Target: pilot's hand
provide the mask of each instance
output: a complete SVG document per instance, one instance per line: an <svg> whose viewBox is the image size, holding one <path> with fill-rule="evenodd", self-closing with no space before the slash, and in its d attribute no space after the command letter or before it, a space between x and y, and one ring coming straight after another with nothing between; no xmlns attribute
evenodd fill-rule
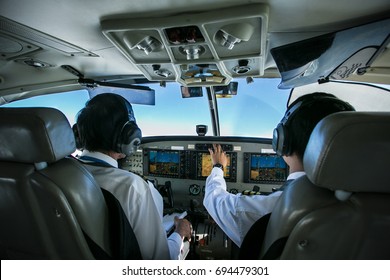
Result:
<svg viewBox="0 0 390 280"><path fill-rule="evenodd" d="M187 241L191 241L192 231L192 226L190 222L186 219L180 219L176 216L174 219L175 228L175 232L176 232L181 236L183 240L186 238L189 240Z"/></svg>
<svg viewBox="0 0 390 280"><path fill-rule="evenodd" d="M211 157L213 165L218 163L223 165L224 168L226 168L228 160L226 154L222 149L221 145L219 144L213 144L213 149L209 148L209 150Z"/></svg>

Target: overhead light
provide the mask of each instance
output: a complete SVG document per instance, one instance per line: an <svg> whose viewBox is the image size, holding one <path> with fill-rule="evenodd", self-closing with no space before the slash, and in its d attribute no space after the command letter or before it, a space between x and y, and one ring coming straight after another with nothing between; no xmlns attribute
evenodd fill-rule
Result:
<svg viewBox="0 0 390 280"><path fill-rule="evenodd" d="M186 55L187 60L192 60L199 59L200 55L201 55L205 52L205 48L203 46L197 45L187 45L189 46L181 47L180 46L179 50L182 54Z"/></svg>
<svg viewBox="0 0 390 280"><path fill-rule="evenodd" d="M20 63L36 68L43 68L52 67L54 66L50 64L33 58L23 58L19 59L16 59L15 62Z"/></svg>
<svg viewBox="0 0 390 280"><path fill-rule="evenodd" d="M232 24L221 27L216 33L214 37L214 42L220 45L229 49L229 50L233 49L235 45L243 41L249 41L254 31L254 27L250 24L246 23L239 23L237 24Z"/></svg>
<svg viewBox="0 0 390 280"><path fill-rule="evenodd" d="M156 39L153 37L150 36L146 37L140 42L136 45L137 48L144 51L147 55L152 52L157 50L161 50L162 48L162 44Z"/></svg>
<svg viewBox="0 0 390 280"><path fill-rule="evenodd" d="M130 49L132 49L136 48L145 52L146 55L148 55L152 52L160 51L163 47L162 43L157 39L154 37L146 35L140 34L129 34L124 36L124 41Z"/></svg>
<svg viewBox="0 0 390 280"><path fill-rule="evenodd" d="M225 47L229 49L229 50L233 49L234 45L241 42L241 39L235 37L229 34L222 30L219 30L217 33L216 38L217 38L220 45Z"/></svg>

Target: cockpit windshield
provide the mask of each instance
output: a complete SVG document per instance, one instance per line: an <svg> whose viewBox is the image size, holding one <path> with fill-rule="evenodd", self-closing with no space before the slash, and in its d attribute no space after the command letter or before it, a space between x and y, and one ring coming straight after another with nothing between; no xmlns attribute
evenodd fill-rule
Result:
<svg viewBox="0 0 390 280"><path fill-rule="evenodd" d="M215 118L219 123L219 136L257 137L264 138L272 138L272 132L282 117L289 102L301 95L316 91L331 92L353 105L358 110L370 111L375 110L389 110L389 89L361 84L330 83L309 85L295 89L290 97L290 90L278 89L281 80L277 78L261 79L255 79L249 83L244 79L234 79L234 92L228 85L225 89L216 88L212 90L216 103L215 110L219 117ZM197 88L192 87L186 89L196 89L197 96L183 97L181 84L175 83L168 83L162 87L159 83L150 83L142 85L155 95L153 105L148 105L143 102L137 102L133 95L140 95L137 90L133 91L129 90L123 93L124 98L130 97L138 125L142 130L143 136L150 136L197 135L196 126L201 125L207 126L206 136L214 136L210 95L210 88L201 87ZM70 92L38 96L13 102L2 106L7 107L29 107L36 106L57 108L66 115L71 125L75 123L77 113L91 97L91 90L83 89ZM122 94L123 89L118 90L113 88L113 92ZM344 87L349 85L349 89Z"/></svg>
<svg viewBox="0 0 390 280"><path fill-rule="evenodd" d="M289 95L290 90L281 90L277 88L281 79L253 79L252 83L247 83L246 79L234 79L236 94L225 94L217 88L215 92L219 116L220 136L227 136L261 137L268 138L272 137L272 131L283 115ZM135 104L133 98L131 101L138 125L142 128L143 136L196 135L196 125L206 125L208 129L207 136L213 136L212 123L210 113L210 106L206 87L199 88L199 97L183 98L181 86L177 83L167 83L164 87L157 83L142 84L155 91L155 105ZM75 118L79 110L84 107L86 101L90 98L91 94L87 89L70 92L39 96L10 103L4 106L18 107L25 106L29 107L34 106L54 107L61 110L67 117L71 125L75 122Z"/></svg>
<svg viewBox="0 0 390 280"><path fill-rule="evenodd" d="M234 79L233 82L238 82L235 94L219 94L219 89L215 90L219 117L220 136L237 136L258 137L271 138L273 130L284 114L290 90L282 90L277 88L281 79L253 79L253 82L247 83L246 79ZM166 87L162 87L158 84L148 84L149 87L155 90L156 94L156 99L155 106L135 105L133 106L139 125L142 127L144 136L171 135L196 135L196 125L202 124L208 126L208 131L206 135L213 136L209 104L206 88L201 88L202 91L197 93L197 97L183 98L182 93L183 89L176 83L167 83Z"/></svg>

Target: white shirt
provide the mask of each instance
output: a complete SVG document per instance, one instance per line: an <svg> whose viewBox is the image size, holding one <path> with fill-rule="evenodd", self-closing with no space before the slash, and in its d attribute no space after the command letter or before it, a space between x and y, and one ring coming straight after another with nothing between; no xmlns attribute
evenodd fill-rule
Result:
<svg viewBox="0 0 390 280"><path fill-rule="evenodd" d="M208 212L214 220L231 240L238 246L240 247L245 236L252 225L259 219L273 210L275 204L282 192L281 190L268 195L258 195L248 196L240 194L235 195L227 192L226 182L223 177L223 172L219 167L214 167L211 173L206 180L205 194L203 203ZM287 179L295 179L305 174L304 172L297 172L291 174Z"/></svg>
<svg viewBox="0 0 390 280"><path fill-rule="evenodd" d="M170 259L170 256L175 256L177 260L182 244L182 240L179 234L172 234L168 243L165 230L162 225L162 215L157 208L149 186L147 182L137 175L125 170L119 169L117 161L109 156L99 152L91 152L84 150L81 156L85 158L80 160L87 162L104 162L115 168L108 168L103 166L85 165L94 176L100 186L113 194L119 201L131 225L137 239L142 255L144 259ZM169 242L171 248L167 247Z"/></svg>
<svg viewBox="0 0 390 280"><path fill-rule="evenodd" d="M173 232L168 238L168 244L170 255L170 259L175 260L179 260L181 251L182 250L184 246L183 241L179 233L175 232ZM154 201L158 212L161 219L161 223L163 223L163 206L164 204L163 199L161 195L151 182L147 181Z"/></svg>

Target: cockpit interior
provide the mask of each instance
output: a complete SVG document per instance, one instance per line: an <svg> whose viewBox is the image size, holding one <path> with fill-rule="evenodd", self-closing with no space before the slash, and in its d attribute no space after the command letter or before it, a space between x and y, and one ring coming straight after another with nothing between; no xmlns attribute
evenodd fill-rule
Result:
<svg viewBox="0 0 390 280"><path fill-rule="evenodd" d="M272 144L274 130L285 115L286 109L298 98L313 92L330 93L352 105L356 110L356 126L363 129L352 129L356 137L345 136L349 143L335 148L327 137L336 131L344 120L354 122L347 117L337 118L313 137L307 163L308 181L332 197L327 201L334 202L334 193L341 190L345 200L336 201L369 219L356 218L362 238L369 244L356 247L373 247L371 240L381 240L382 248L379 255L359 253L349 255L335 254L341 258L390 258L390 242L383 237L390 232L390 222L389 193L385 159L389 157L390 65L390 6L388 0L325 1L287 0L266 0L236 1L216 0L104 1L0 0L0 117L0 172L0 220L3 226L0 232L0 256L5 259L96 259L89 249L88 237L104 248L107 244L109 210L95 203L105 201L92 176L71 162L81 154L71 129L86 102L103 93L113 93L121 96L132 105L137 123L142 131L142 138L134 153L119 161L120 168L138 175L152 183L162 196L167 233L172 229L173 216L185 217L191 222L193 229L191 242L186 241L182 260L237 260L241 250L221 229L209 214L203 203L207 179L213 167L209 149L213 149L213 144L220 144L228 159L227 167L223 171L228 193L242 196L266 196L278 191L286 181L290 171L283 157L276 154ZM326 259L329 255L302 254L306 239L300 235L291 241L294 253L282 255L281 259ZM303 229L310 221L310 212L301 224L293 219L295 214L307 212L291 210L285 199L289 215L279 212L282 221L293 222ZM323 175L321 167L329 162L335 163L339 169L331 169L336 178ZM327 144L337 155L350 161L327 160ZM366 158L379 165L364 164L363 169L354 164ZM77 194L76 179L86 184L86 190ZM352 185L345 174L354 174L357 179ZM376 187L366 188L367 182L374 182ZM370 137L363 133L374 127ZM368 194L368 201L359 199Z"/></svg>

